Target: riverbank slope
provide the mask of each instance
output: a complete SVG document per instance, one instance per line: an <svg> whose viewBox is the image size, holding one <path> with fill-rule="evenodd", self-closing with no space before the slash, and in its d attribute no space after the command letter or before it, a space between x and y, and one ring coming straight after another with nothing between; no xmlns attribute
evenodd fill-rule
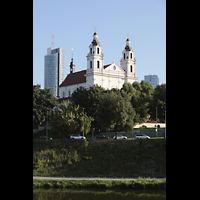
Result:
<svg viewBox="0 0 200 200"><path fill-rule="evenodd" d="M33 141L33 176L49 176L82 177L114 177L112 178L121 177L159 177L166 177L166 139L159 139L153 140L91 140L87 141L69 140Z"/></svg>

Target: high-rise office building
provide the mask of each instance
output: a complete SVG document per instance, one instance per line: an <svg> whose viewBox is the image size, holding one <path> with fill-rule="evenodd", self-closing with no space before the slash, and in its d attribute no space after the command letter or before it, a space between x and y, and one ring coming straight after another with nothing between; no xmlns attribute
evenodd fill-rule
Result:
<svg viewBox="0 0 200 200"><path fill-rule="evenodd" d="M54 48L48 48L47 51L47 55L44 56L44 87L47 88L51 89L51 94L56 97L60 95L59 94L58 86L63 82L64 78L64 50L61 48L52 49Z"/></svg>
<svg viewBox="0 0 200 200"><path fill-rule="evenodd" d="M157 75L145 75L144 78L144 80L150 82L152 84L153 88L156 88L157 85L159 85L159 79Z"/></svg>

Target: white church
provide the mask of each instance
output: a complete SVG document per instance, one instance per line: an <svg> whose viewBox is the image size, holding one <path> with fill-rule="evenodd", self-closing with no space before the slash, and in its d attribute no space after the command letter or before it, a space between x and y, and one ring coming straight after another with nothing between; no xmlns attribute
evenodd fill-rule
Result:
<svg viewBox="0 0 200 200"><path fill-rule="evenodd" d="M59 97L64 99L69 98L76 89L81 86L88 88L96 84L106 89L110 89L114 88L121 89L124 83L126 82L132 83L138 80L138 78L136 75L136 60L134 57L134 52L131 47L129 38L126 40L126 44L125 48L122 52L122 57L120 61L120 66L118 66L114 60L112 64L104 65L104 56L101 49L102 47L99 45L98 36L96 32L93 35L93 40L89 47L89 52L86 57L87 57L87 69L81 71L75 72L75 64L72 57L70 65L70 72L65 79L59 86Z"/></svg>

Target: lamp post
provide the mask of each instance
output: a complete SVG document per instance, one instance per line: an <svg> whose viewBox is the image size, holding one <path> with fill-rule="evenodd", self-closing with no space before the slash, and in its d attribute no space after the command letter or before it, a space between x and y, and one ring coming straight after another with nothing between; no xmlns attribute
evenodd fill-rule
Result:
<svg viewBox="0 0 200 200"><path fill-rule="evenodd" d="M166 109L165 111L165 139L166 137Z"/></svg>
<svg viewBox="0 0 200 200"><path fill-rule="evenodd" d="M84 109L86 108L83 108L83 138L84 136Z"/></svg>
<svg viewBox="0 0 200 200"><path fill-rule="evenodd" d="M155 128L156 134L156 138L157 136L157 106L156 109L156 130Z"/></svg>
<svg viewBox="0 0 200 200"><path fill-rule="evenodd" d="M132 141L133 139L133 138L134 126L132 129Z"/></svg>
<svg viewBox="0 0 200 200"><path fill-rule="evenodd" d="M47 114L46 127L46 141L48 141L48 114Z"/></svg>

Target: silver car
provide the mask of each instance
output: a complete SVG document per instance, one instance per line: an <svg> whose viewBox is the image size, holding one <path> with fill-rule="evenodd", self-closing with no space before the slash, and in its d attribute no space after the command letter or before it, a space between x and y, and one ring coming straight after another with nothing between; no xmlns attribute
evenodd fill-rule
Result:
<svg viewBox="0 0 200 200"><path fill-rule="evenodd" d="M144 134L138 134L134 137L137 139L150 139L150 137Z"/></svg>
<svg viewBox="0 0 200 200"><path fill-rule="evenodd" d="M117 139L128 139L126 138L128 137L124 136L118 134ZM115 136L112 138L115 139L117 137Z"/></svg>
<svg viewBox="0 0 200 200"><path fill-rule="evenodd" d="M86 139L86 137L78 135L74 135L76 134L72 135L71 134L70 139L84 139L82 140Z"/></svg>

